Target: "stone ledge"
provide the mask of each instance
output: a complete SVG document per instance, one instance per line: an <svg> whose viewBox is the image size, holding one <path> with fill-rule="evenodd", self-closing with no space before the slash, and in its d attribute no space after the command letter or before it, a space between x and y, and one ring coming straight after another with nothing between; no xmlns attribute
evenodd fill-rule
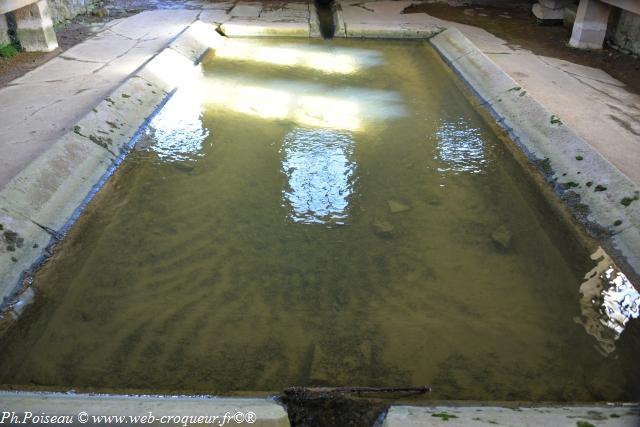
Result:
<svg viewBox="0 0 640 427"><path fill-rule="evenodd" d="M200 68L194 63L210 48L220 44L224 39L216 33L213 25L196 21L176 37L171 44L142 67L74 125L69 132L55 142L52 146L17 175L0 192L0 223L4 231L15 232L21 241L19 245L0 246L0 308L11 310L20 294L26 290L20 282L23 273L38 264L46 254L47 246L64 232L79 212L128 152L130 142L140 128L153 114L180 83L198 74Z"/></svg>
<svg viewBox="0 0 640 427"><path fill-rule="evenodd" d="M583 140L558 117L534 99L507 74L459 31L455 29L449 29L431 39L432 45L481 99L500 125L505 129L524 152L539 168L561 197L572 198L579 197L580 211L574 209L574 214L590 229L600 235L603 244L626 274L632 279L640 276L640 203L636 202L626 207L620 202L624 199L640 194L640 188L636 185ZM622 221L621 225L615 226L616 221Z"/></svg>
<svg viewBox="0 0 640 427"><path fill-rule="evenodd" d="M591 405L589 406L506 407L482 406L435 406L427 407L405 406L391 406L381 427L443 426L452 427L464 427L468 426L487 427L499 425L554 427L576 427L578 422L582 421L603 427L636 427L640 421L640 407L636 405Z"/></svg>
<svg viewBox="0 0 640 427"><path fill-rule="evenodd" d="M142 396L108 395L50 393L16 392L0 391L0 406L3 411L14 412L21 415L28 411L36 415L43 413L53 416L62 415L74 416L72 426L93 425L93 422L82 424L77 415L84 411L89 417L102 415L123 416L148 416L152 414L158 422L148 424L159 425L162 416L218 416L220 422L226 414L233 417L237 413L243 414L252 413L255 417L255 422L227 422L228 425L249 425L263 427L289 427L287 411L273 399L267 398L223 398L207 396ZM137 424L134 422L126 422L123 424ZM180 421L170 425L181 425ZM198 423L186 423L191 426Z"/></svg>

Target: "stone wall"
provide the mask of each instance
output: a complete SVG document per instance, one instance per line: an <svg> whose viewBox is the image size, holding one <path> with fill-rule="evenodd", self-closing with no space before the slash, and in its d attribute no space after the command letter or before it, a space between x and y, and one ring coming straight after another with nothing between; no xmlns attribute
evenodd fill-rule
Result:
<svg viewBox="0 0 640 427"><path fill-rule="evenodd" d="M92 8L92 4L96 2L93 0L48 0L49 6L54 23L59 23L72 18L79 14L85 13Z"/></svg>
<svg viewBox="0 0 640 427"><path fill-rule="evenodd" d="M623 50L633 54L640 55L640 16L626 11L621 11L614 27L610 33L610 41L618 47Z"/></svg>

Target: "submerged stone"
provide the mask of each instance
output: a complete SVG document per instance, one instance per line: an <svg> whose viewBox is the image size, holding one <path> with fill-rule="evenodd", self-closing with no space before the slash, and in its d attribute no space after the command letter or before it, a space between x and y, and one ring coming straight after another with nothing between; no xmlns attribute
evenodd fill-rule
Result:
<svg viewBox="0 0 640 427"><path fill-rule="evenodd" d="M408 211L412 208L411 207L401 202L394 200L388 200L387 203L392 214L399 213Z"/></svg>
<svg viewBox="0 0 640 427"><path fill-rule="evenodd" d="M491 233L491 238L493 242L499 249L506 250L510 249L512 244L513 237L512 233L507 226L503 225L499 227Z"/></svg>
<svg viewBox="0 0 640 427"><path fill-rule="evenodd" d="M394 226L390 222L383 220L374 220L371 225L375 235L381 238L389 239L394 237Z"/></svg>

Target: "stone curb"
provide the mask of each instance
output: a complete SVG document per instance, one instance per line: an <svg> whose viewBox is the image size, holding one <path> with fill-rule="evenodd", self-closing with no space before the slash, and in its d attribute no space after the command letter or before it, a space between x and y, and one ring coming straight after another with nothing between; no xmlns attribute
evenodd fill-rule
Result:
<svg viewBox="0 0 640 427"><path fill-rule="evenodd" d="M633 405L597 405L575 406L540 406L524 407L520 406L508 407L484 406L391 406L381 427L443 426L458 427L474 426L481 427L489 427L495 425L567 427L574 427L582 422L586 425L597 425L601 427L632 427L637 426L640 419L640 407Z"/></svg>
<svg viewBox="0 0 640 427"><path fill-rule="evenodd" d="M59 239L91 198L130 150L130 144L137 132L168 98L181 82L199 74L197 63L207 50L221 45L224 41L211 24L195 21L181 33L163 50L149 61L73 126L71 130L9 182L0 192L0 244L0 307L15 317L19 314L13 307L21 307L20 295L30 296L31 292L25 293L30 284L29 276L23 274L38 265L47 254L47 247Z"/></svg>
<svg viewBox="0 0 640 427"><path fill-rule="evenodd" d="M552 185L561 198L568 204L574 214L605 247L626 274L633 280L640 276L640 202L633 200L640 196L640 188L624 175L550 111L534 99L505 72L482 52L457 29L449 29L430 39L431 43L450 66L482 101L484 105Z"/></svg>
<svg viewBox="0 0 640 427"><path fill-rule="evenodd" d="M2 420L3 412L15 413L19 420L23 419L25 412L30 412L35 416L43 414L50 416L72 416L71 423L66 425L80 426L85 425L108 424L117 425L118 421L106 422L93 422L92 416L124 416L127 420L121 424L143 425L204 425L204 423L192 422L182 417L219 416L217 420L207 425L221 425L224 416L233 417L231 421L227 419L227 425L250 425L264 427L289 427L287 411L272 398L222 398L210 396L132 396L122 395L15 392L0 391L0 424L10 421L10 419ZM149 416L145 421L129 421L131 417ZM162 418L177 417L178 422L164 423ZM82 422L83 413L87 415L86 422Z"/></svg>

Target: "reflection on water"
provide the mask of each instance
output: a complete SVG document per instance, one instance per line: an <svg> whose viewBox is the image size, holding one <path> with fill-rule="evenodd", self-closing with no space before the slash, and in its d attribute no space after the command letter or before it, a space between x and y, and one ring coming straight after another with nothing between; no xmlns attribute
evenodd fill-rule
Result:
<svg viewBox="0 0 640 427"><path fill-rule="evenodd" d="M485 150L485 143L478 129L468 125L464 119L460 119L455 122L443 122L437 131L438 143L437 147L438 159L446 163L448 165L438 170L444 172L452 171L457 172L480 173L485 169L487 161Z"/></svg>
<svg viewBox="0 0 640 427"><path fill-rule="evenodd" d="M575 318L576 322L582 324L588 333L596 338L598 342L598 349L604 356L615 350L615 342L623 332L629 320L640 316L640 295L623 273L619 271L611 259L601 247L590 257L599 263L585 276L585 280L579 288L582 295L581 306L582 318Z"/></svg>
<svg viewBox="0 0 640 427"><path fill-rule="evenodd" d="M574 317L580 316L578 286L592 261L587 254L556 243L570 232L548 211L533 188L525 186L521 168L469 104L433 49L419 43L336 39L331 42L304 40L299 45L359 47L380 51L385 63L368 73L326 73L313 69L216 58L206 65L199 89L190 93L180 91L156 120L148 136L156 144L130 154L35 279L41 301L16 329L0 341L0 384L108 391L166 393L273 393L292 386L433 386L432 399L567 401L636 400L640 397L639 334L633 319L616 345L615 357L603 358ZM584 311L602 331L616 332L600 322L603 316L587 297ZM621 285L606 297L624 302ZM264 41L280 47L281 40Z"/></svg>
<svg viewBox="0 0 640 427"><path fill-rule="evenodd" d="M363 121L397 118L404 116L405 112L401 97L396 92L361 88L344 87L336 89L319 84L297 81L271 79L267 80L244 77L223 78L219 77L209 77L204 81L202 89L208 106L255 116L264 119L290 120L302 125L353 131L363 131Z"/></svg>
<svg viewBox="0 0 640 427"><path fill-rule="evenodd" d="M332 225L341 225L345 223L348 213L349 200L353 192L355 181L356 164L353 158L353 140L349 133L325 129L309 129L297 128L286 134L281 150L282 158L282 169L287 178L286 186L283 194L284 202L291 208L290 219L300 223L316 223Z"/></svg>
<svg viewBox="0 0 640 427"><path fill-rule="evenodd" d="M277 65L309 68L327 73L350 74L378 65L382 64L382 57L378 51L361 49L320 46L303 46L295 44L283 44L276 46L257 40L248 41L230 40L215 51L215 57L233 60L260 62Z"/></svg>
<svg viewBox="0 0 640 427"><path fill-rule="evenodd" d="M145 131L147 137L153 139L153 143L145 148L155 152L162 161L185 161L201 155L203 141L209 136L209 130L204 127L201 119L202 111L202 94L195 84L177 91L153 119Z"/></svg>

